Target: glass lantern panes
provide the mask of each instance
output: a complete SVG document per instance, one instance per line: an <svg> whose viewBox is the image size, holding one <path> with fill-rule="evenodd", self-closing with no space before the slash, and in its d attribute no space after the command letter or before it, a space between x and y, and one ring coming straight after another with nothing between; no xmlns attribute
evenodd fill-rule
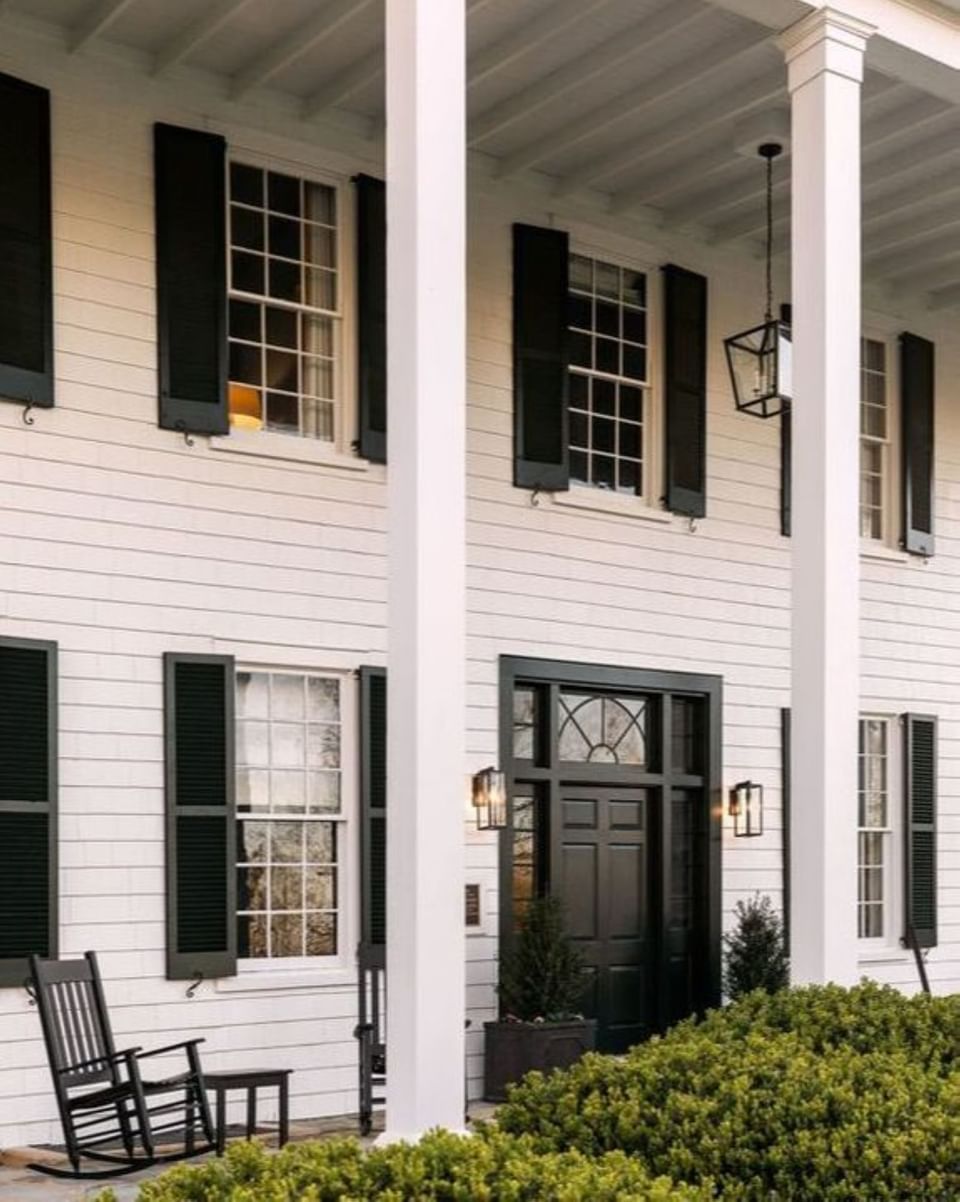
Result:
<svg viewBox="0 0 960 1202"><path fill-rule="evenodd" d="M727 339L725 345L728 364L737 409L764 418L777 416L792 399L792 344L790 327L783 322L771 320L755 328Z"/></svg>

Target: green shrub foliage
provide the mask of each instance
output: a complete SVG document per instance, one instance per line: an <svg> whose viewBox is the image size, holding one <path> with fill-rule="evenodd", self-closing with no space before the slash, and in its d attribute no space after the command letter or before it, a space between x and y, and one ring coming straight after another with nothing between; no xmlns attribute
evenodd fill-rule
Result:
<svg viewBox="0 0 960 1202"><path fill-rule="evenodd" d="M565 935L563 905L555 896L536 899L528 906L515 946L502 954L499 967L499 993L505 1014L522 1021L547 1021L568 1019L574 1015L583 986L584 958Z"/></svg>
<svg viewBox="0 0 960 1202"><path fill-rule="evenodd" d="M735 910L736 926L730 934L724 937L724 985L727 994L733 1001L757 989L773 993L786 988L789 977L789 963L786 950L782 923L768 896L757 897L745 902L738 902Z"/></svg>
<svg viewBox="0 0 960 1202"><path fill-rule="evenodd" d="M775 995L755 994L699 1023L684 1022L664 1037L635 1048L622 1061L592 1054L567 1071L546 1077L534 1073L514 1089L496 1118L502 1131L532 1136L539 1152L569 1147L594 1157L616 1148L640 1159L650 1172L697 1184L713 1180L722 1199L945 1200L960 1197L960 1075L956 1067L959 1003L953 999L905 998L892 990L866 985L853 990L812 988Z"/></svg>
<svg viewBox="0 0 960 1202"><path fill-rule="evenodd" d="M224 1158L199 1165L178 1167L141 1187L138 1202L360 1202L371 1198L386 1202L657 1202L706 1202L713 1196L709 1188L677 1186L666 1180L652 1180L639 1162L619 1152L592 1160L575 1151L537 1155L529 1140L512 1138L493 1131L473 1140L441 1132L430 1134L416 1145L399 1144L365 1153L356 1140L344 1139L291 1145L274 1155L255 1142L232 1145ZM108 1202L109 1191L100 1202Z"/></svg>

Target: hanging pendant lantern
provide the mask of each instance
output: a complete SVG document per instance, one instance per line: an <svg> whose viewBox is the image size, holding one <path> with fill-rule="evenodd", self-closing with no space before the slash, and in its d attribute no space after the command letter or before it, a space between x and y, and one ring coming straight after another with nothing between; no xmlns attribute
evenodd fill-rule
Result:
<svg viewBox="0 0 960 1202"><path fill-rule="evenodd" d="M725 339L725 348L737 410L764 418L777 417L792 400L792 345L790 325L773 318L772 277L772 163L782 152L781 143L765 142L758 147L758 153L766 162L766 310L763 324Z"/></svg>

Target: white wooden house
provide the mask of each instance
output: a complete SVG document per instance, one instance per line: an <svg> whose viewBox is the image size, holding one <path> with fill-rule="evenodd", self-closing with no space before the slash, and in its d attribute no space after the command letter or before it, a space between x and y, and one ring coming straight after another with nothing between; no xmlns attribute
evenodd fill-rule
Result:
<svg viewBox="0 0 960 1202"><path fill-rule="evenodd" d="M472 1094L481 1086L483 1020L496 1016L497 947L533 889L558 892L595 969L593 1005L605 1047L619 1047L719 997L720 936L737 900L763 892L788 914L795 980L852 982L863 974L915 991L919 972L903 936L915 929L934 991L960 989L960 4L951 0L843 0L843 12L800 0L385 0L311 0L0 0L0 1146L48 1141L58 1134L37 1016L23 987L26 954L99 953L118 1035L139 1044L160 1033L204 1035L207 1067L294 1066L294 1117L356 1111L357 943L387 943L391 1135L461 1122L464 1054ZM762 420L736 409L723 340L763 320L765 192L758 144L775 140L788 151L773 165L774 302L792 306L793 415ZM511 824L501 834L476 830L469 775L491 763L507 772ZM763 785L763 833L739 838L728 798L738 781Z"/></svg>

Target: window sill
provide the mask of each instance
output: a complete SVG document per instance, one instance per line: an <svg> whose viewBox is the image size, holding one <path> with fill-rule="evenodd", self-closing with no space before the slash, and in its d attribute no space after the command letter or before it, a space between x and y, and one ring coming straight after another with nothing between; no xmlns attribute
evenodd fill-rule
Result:
<svg viewBox="0 0 960 1202"><path fill-rule="evenodd" d="M268 991L281 992L292 990L352 986L356 984L356 970L339 965L334 967L287 971L281 970L247 970L241 966L236 977L216 979L215 988L217 993L242 993Z"/></svg>
<svg viewBox="0 0 960 1202"><path fill-rule="evenodd" d="M901 965L912 962L913 958L912 953L904 949L891 946L883 948L867 948L858 952L858 965Z"/></svg>
<svg viewBox="0 0 960 1202"><path fill-rule="evenodd" d="M551 504L559 507L591 511L621 517L663 524L668 524L672 522L673 515L666 511L655 509L641 498L597 489L572 487L568 492L555 492L549 493Z"/></svg>
<svg viewBox="0 0 960 1202"><path fill-rule="evenodd" d="M878 541L868 540L861 540L860 551L860 556L863 560L893 563L908 563L911 558L906 552L890 547Z"/></svg>
<svg viewBox="0 0 960 1202"><path fill-rule="evenodd" d="M333 449L329 444L297 436L264 431L235 431L227 435L216 435L208 438L211 450L314 465L355 472L367 472L370 466L369 461L351 454L344 454Z"/></svg>

